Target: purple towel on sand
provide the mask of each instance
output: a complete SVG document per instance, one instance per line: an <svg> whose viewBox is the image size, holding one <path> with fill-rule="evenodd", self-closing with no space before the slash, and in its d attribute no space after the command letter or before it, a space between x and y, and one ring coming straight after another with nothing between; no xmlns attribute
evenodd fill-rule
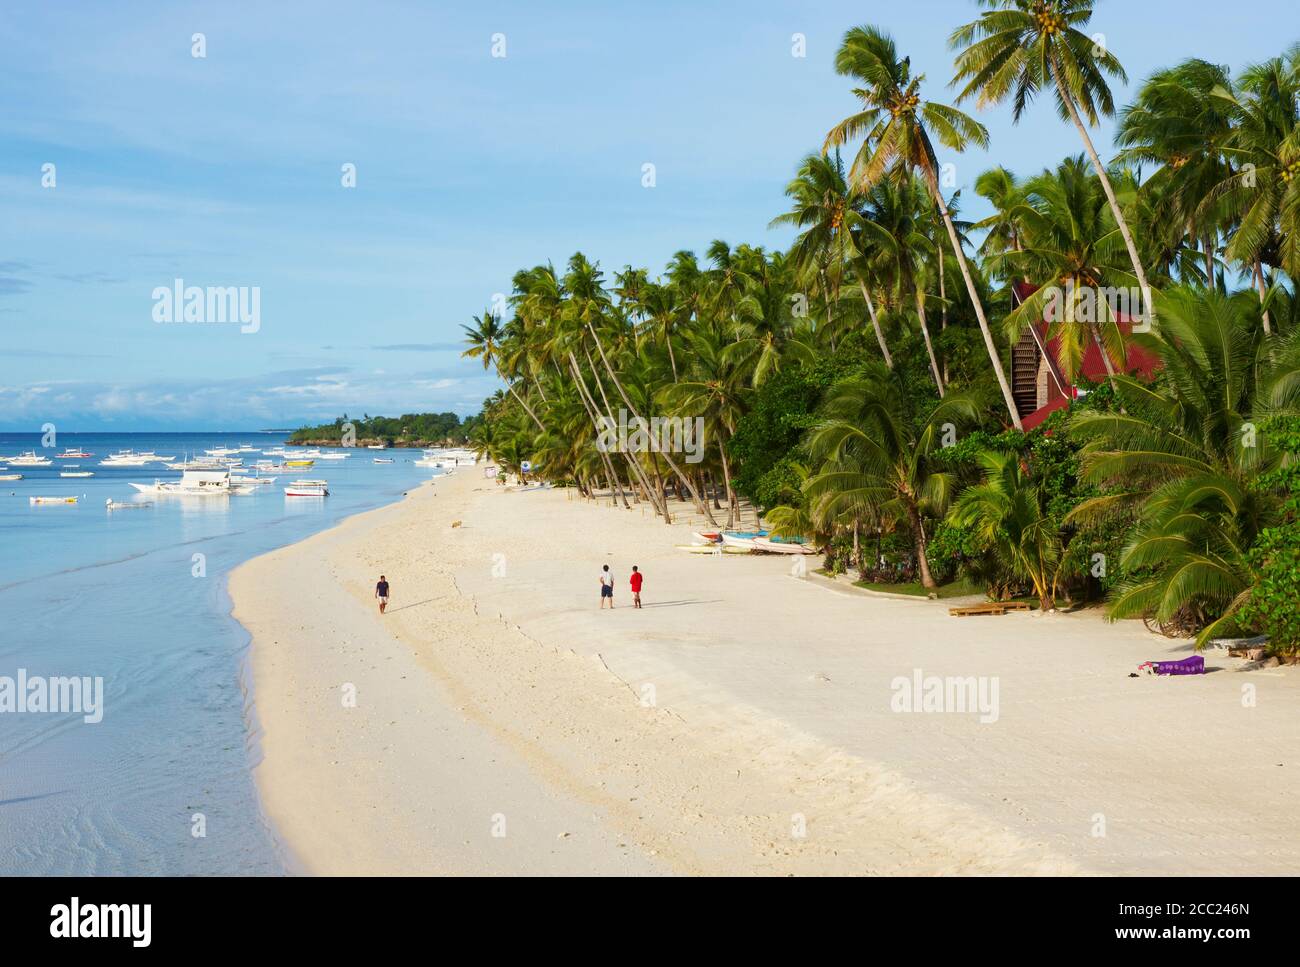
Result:
<svg viewBox="0 0 1300 967"><path fill-rule="evenodd" d="M1173 661L1159 661L1153 663L1156 674L1161 675L1176 675L1205 674L1204 658L1198 654L1184 659Z"/></svg>

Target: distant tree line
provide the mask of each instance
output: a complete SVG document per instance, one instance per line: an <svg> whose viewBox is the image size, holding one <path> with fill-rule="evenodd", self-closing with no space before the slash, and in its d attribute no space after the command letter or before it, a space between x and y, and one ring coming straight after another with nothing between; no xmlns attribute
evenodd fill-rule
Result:
<svg viewBox="0 0 1300 967"><path fill-rule="evenodd" d="M406 414L396 418L364 415L361 419L350 418L345 414L332 423L298 428L288 440L292 444L337 445L341 443L350 424L357 444L383 442L391 446L425 446L437 444L464 444L481 417L477 415L468 417L463 421L453 412Z"/></svg>

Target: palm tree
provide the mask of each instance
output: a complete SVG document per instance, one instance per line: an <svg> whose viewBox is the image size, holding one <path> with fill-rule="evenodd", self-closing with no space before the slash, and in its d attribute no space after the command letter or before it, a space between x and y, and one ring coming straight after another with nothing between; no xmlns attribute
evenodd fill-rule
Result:
<svg viewBox="0 0 1300 967"><path fill-rule="evenodd" d="M921 100L919 91L924 75L911 76L909 58L899 58L893 40L877 28L868 26L849 29L836 56L836 71L861 82L854 92L864 108L838 123L828 134L822 151L862 136L864 141L853 162L849 180L856 190L864 190L891 174L918 171L938 207L966 285L1012 423L1020 429L1020 417L957 232L938 183L938 162L930 135L932 129L943 145L958 152L970 144L988 146L987 129L960 111L937 102Z"/></svg>
<svg viewBox="0 0 1300 967"><path fill-rule="evenodd" d="M1058 360L1067 379L1073 382L1083 356L1085 333L1096 344L1109 377L1114 377L1113 359L1123 365L1126 357L1124 338L1114 309L1105 298L1085 298L1113 287L1121 277L1131 278L1099 180L1081 156L1064 161L1054 172L1045 172L1024 184L1026 206L1022 215L1021 247L993 259L994 264L1007 266L1007 274L1046 281L1006 319L1010 336L1052 314L1043 310L1054 300L1059 309L1049 320L1049 338L1059 338Z"/></svg>
<svg viewBox="0 0 1300 967"><path fill-rule="evenodd" d="M734 527L739 519L739 502L733 488L731 463L727 453L727 445L734 433L743 408L743 399L746 393L745 377L748 370L737 362L737 354L731 351L735 345L708 328L688 333L686 342L690 352L691 364L689 372L680 381L664 387L660 394L660 401L675 414L686 419L703 418L706 438L716 445L723 476L728 508L728 527Z"/></svg>
<svg viewBox="0 0 1300 967"><path fill-rule="evenodd" d="M883 517L904 521L910 529L921 583L926 589L937 586L927 563L925 518L944 513L957 480L935 460L946 424L958 425L974 418L978 408L969 396L952 392L927 413L912 414L896 374L880 366L863 378L844 381L830 390L822 412L822 420L809 436L807 446L820 469L805 482L805 493L814 504L829 499L848 502L863 514L871 507Z"/></svg>
<svg viewBox="0 0 1300 967"><path fill-rule="evenodd" d="M979 251L980 255L984 257L999 255L1009 251L1020 251L1022 247L1023 221L1027 208L1024 187L1017 180L1015 175L1003 166L984 171L975 181L975 192L989 202L994 209L994 214L975 223L972 227L987 233Z"/></svg>
<svg viewBox="0 0 1300 967"><path fill-rule="evenodd" d="M802 270L840 282L846 269L862 257L853 239L854 230L861 228L862 220L855 208L856 199L849 189L840 156L837 151L833 158L813 153L804 158L794 179L787 185L785 194L793 201L794 209L773 219L768 227L792 226L804 229L789 250L788 257ZM858 274L858 282L884 361L892 369L893 363L864 272ZM828 303L828 326L833 307Z"/></svg>
<svg viewBox="0 0 1300 967"><path fill-rule="evenodd" d="M893 301L900 306L911 302L916 313L938 395L944 396L944 384L928 325L926 310L926 266L937 261L936 249L927 232L927 223L933 206L921 181L908 174L893 180L879 182L867 193L860 231L863 247L872 254L863 260L869 271L888 286Z"/></svg>
<svg viewBox="0 0 1300 967"><path fill-rule="evenodd" d="M977 94L979 107L993 106L1012 96L1016 122L1039 91L1051 85L1061 114L1073 120L1101 182L1139 285L1147 314L1154 318L1152 292L1132 235L1107 172L1088 133L1088 125L1097 125L1099 117L1114 114L1113 98L1105 77L1128 80L1117 58L1085 32L1093 14L1093 0L985 0L992 7L973 22L957 29L950 37L950 46L962 49L956 58L953 85L964 82L957 103Z"/></svg>
<svg viewBox="0 0 1300 967"><path fill-rule="evenodd" d="M1083 441L1082 460L1085 479L1116 491L1081 503L1065 519L1103 518L1117 510L1136 510L1139 525L1120 559L1128 577L1112 592L1111 617L1142 616L1181 633L1200 628L1202 644L1212 634L1214 620L1229 613L1239 593L1251 583L1244 553L1275 512L1277 499L1254 485L1261 475L1277 466L1282 456L1255 427L1269 413L1295 413L1300 402L1300 339L1294 333L1269 348L1258 322L1260 307L1248 291L1230 297L1200 287L1178 286L1162 294L1160 331L1133 338L1159 356L1165 372L1155 386L1121 374L1113 382L1124 411L1082 413L1072 419L1071 434Z"/></svg>
<svg viewBox="0 0 1300 967"><path fill-rule="evenodd" d="M1251 270L1261 303L1267 298L1263 266L1266 262L1279 266L1293 278L1300 278L1300 44L1284 58L1275 58L1244 70L1234 90L1216 86L1214 94L1231 115L1232 128L1222 148L1232 170L1208 194L1205 205L1225 205L1236 221L1224 255ZM1266 331L1271 330L1267 311L1263 320Z"/></svg>
<svg viewBox="0 0 1300 967"><path fill-rule="evenodd" d="M1022 468L1019 454L1002 451L984 451L977 457L983 468L983 481L966 489L957 500L950 515L955 524L972 528L976 538L997 556L1005 572L1016 578L1029 581L1039 598L1040 610L1047 611L1055 606L1056 577L1062 554L1062 541L1058 524L1047 511L1047 498L1043 487Z"/></svg>
<svg viewBox="0 0 1300 967"><path fill-rule="evenodd" d="M1162 193L1163 208L1201 249L1207 284L1215 285L1215 252L1224 216L1204 206L1213 189L1232 173L1222 154L1232 130L1232 112L1220 95L1233 87L1227 68L1198 59L1189 59L1171 68L1157 71L1143 84L1134 103L1122 109L1115 142L1123 148L1118 157L1121 162L1162 166L1147 184Z"/></svg>
<svg viewBox="0 0 1300 967"><path fill-rule="evenodd" d="M607 375L633 417L648 426L649 422L637 410L619 379L596 327L596 323L605 318L604 311L610 302L602 284L602 275L598 266L590 262L580 253L576 253L570 260L563 284L570 297L562 314L563 318L575 325L584 327L591 337ZM693 483L667 451L656 450L690 492L697 506L712 521L707 505ZM593 362L591 368L599 386L600 381Z"/></svg>
<svg viewBox="0 0 1300 967"><path fill-rule="evenodd" d="M499 363L503 342L506 336L505 328L501 324L499 316L487 309L481 317L473 317L474 327L461 325L466 332L470 347L461 353L462 357L481 358L485 370L489 369L493 363ZM515 389L511 380L507 379L507 388L529 415L540 430L545 430L543 423L526 401Z"/></svg>

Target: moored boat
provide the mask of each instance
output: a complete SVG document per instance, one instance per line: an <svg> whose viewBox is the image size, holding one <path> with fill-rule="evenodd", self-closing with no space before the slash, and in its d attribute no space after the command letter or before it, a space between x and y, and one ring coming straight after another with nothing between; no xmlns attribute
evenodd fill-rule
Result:
<svg viewBox="0 0 1300 967"><path fill-rule="evenodd" d="M303 497L324 497L329 495L328 485L326 480L295 480L283 489L286 496Z"/></svg>
<svg viewBox="0 0 1300 967"><path fill-rule="evenodd" d="M106 508L110 511L152 507L153 505L151 501L115 501L110 498L106 499Z"/></svg>
<svg viewBox="0 0 1300 967"><path fill-rule="evenodd" d="M78 503L78 498L74 496L33 496L28 498L31 505L71 505Z"/></svg>
<svg viewBox="0 0 1300 967"><path fill-rule="evenodd" d="M232 483L230 471L202 471L188 470L183 472L180 481L168 481L156 480L151 484L130 482L130 486L143 493L165 496L200 497L216 497L250 493L255 489L250 485Z"/></svg>
<svg viewBox="0 0 1300 967"><path fill-rule="evenodd" d="M30 467L49 466L53 462L48 458L38 455L33 451L30 451L8 458L8 463L13 466L25 466Z"/></svg>

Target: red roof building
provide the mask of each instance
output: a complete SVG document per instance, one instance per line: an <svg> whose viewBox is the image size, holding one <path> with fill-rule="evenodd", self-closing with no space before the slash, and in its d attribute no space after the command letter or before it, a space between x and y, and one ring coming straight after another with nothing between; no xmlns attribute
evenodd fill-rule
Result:
<svg viewBox="0 0 1300 967"><path fill-rule="evenodd" d="M1012 390L1024 430L1030 430L1042 423L1051 413L1067 407L1071 401L1080 397L1081 393L1077 386L1066 380L1059 365L1059 337L1048 340L1049 323L1042 321L1026 329L1012 351ZM1144 378L1151 378L1160 368L1160 359L1145 348L1130 342L1127 346L1126 366L1121 367L1113 363L1117 372L1126 372ZM1085 341L1085 351L1077 373L1095 385L1107 377L1106 366L1097 343L1090 339ZM1037 288L1027 283L1016 283L1017 303L1035 292ZM1120 313L1119 326L1126 335L1132 330L1131 321Z"/></svg>

